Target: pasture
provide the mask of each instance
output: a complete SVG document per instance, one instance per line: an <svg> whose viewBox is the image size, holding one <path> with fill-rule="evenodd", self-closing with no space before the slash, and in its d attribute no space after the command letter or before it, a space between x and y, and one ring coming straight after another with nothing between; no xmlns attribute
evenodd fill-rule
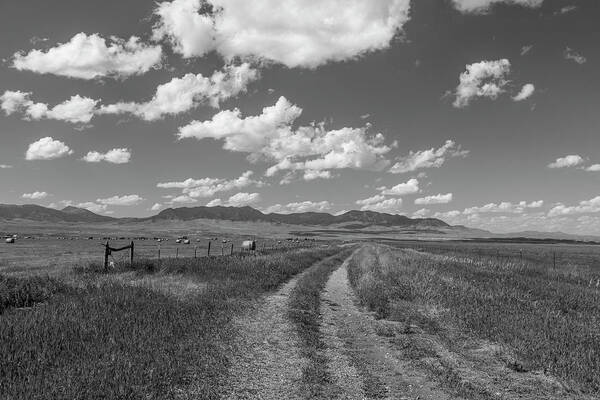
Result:
<svg viewBox="0 0 600 400"><path fill-rule="evenodd" d="M412 398L513 399L591 399L600 396L600 247L594 245L409 241L361 242L342 244L257 237L257 252L239 252L247 235L189 235L190 244L176 243L179 234L168 233L135 240L135 262L130 265L127 252L115 253L115 265L106 271L102 264L104 238L81 235L46 234L0 246L0 398L15 399L71 398L189 399L254 398L263 392L280 399L280 386L295 390L299 398ZM116 248L130 243L133 237L119 235L110 244ZM205 255L211 238L211 258ZM233 242L235 255L228 255Z"/></svg>

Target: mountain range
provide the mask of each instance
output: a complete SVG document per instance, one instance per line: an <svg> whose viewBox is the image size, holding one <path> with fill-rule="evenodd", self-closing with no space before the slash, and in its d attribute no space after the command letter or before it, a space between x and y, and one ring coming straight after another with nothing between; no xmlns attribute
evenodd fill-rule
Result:
<svg viewBox="0 0 600 400"><path fill-rule="evenodd" d="M228 207L222 206L208 207L204 206L194 207L168 208L155 215L143 218L118 218L96 214L86 209L70 206L60 210L36 205L12 205L0 204L0 221L8 221L23 220L50 223L84 223L91 224L116 223L120 224L137 223L154 223L180 221L209 220L223 220L245 222L260 222L278 224L326 227L330 229L359 230L372 227L409 231L446 234L451 233L459 237L482 238L524 238L566 240L599 241L599 237L567 234L560 232L540 232L532 231L503 234L495 234L488 231L460 226L452 226L439 219L433 218L410 218L405 216L369 211L353 210L337 215L321 212L307 212L286 214L274 213L266 214L249 206L241 207Z"/></svg>

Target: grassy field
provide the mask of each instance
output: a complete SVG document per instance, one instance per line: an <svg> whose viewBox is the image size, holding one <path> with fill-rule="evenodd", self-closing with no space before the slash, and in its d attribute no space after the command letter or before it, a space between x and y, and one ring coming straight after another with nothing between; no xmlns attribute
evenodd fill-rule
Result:
<svg viewBox="0 0 600 400"><path fill-rule="evenodd" d="M141 262L134 265L135 271L111 271L109 275L94 268L80 268L70 280L79 281L80 285L70 286L51 278L1 278L0 283L0 355L0 391L3 399L46 399L50 398L89 399L99 398L120 399L218 398L227 376L235 332L230 321L234 316L244 311L251 301L322 259L339 252L338 247L284 251L262 256L164 260L161 267ZM147 288L118 283L116 276L132 273L139 276L161 275L161 280L175 274L181 280L203 281L206 287L184 298L165 294Z"/></svg>
<svg viewBox="0 0 600 400"><path fill-rule="evenodd" d="M469 247L419 243L419 251L410 248L396 249L380 246L366 246L350 265L349 278L362 303L382 318L405 323L406 327L418 326L430 334L445 338L449 346L462 341L469 336L499 343L515 351L518 359L510 361L508 366L516 371L538 370L559 377L574 391L596 395L600 395L600 289L596 285L600 270L589 264L593 256L589 254L579 257L587 262L549 267L547 261L548 250L542 249L522 261L519 252L510 256L497 254L506 248L493 249L489 246L486 253L476 253ZM431 357L431 350L426 347L411 346L409 350L416 360ZM461 380L449 375L448 381L455 379L458 386Z"/></svg>

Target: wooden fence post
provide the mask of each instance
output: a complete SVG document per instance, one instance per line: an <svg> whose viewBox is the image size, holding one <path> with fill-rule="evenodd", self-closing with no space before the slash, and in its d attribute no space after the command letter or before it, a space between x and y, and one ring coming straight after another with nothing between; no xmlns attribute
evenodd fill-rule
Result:
<svg viewBox="0 0 600 400"><path fill-rule="evenodd" d="M207 256L211 257L210 256L211 242L211 241L208 242Z"/></svg>
<svg viewBox="0 0 600 400"><path fill-rule="evenodd" d="M221 252L222 257L224 254L224 244L222 243Z"/></svg>
<svg viewBox="0 0 600 400"><path fill-rule="evenodd" d="M194 259L198 258L197 257L197 246L195 246L194 249Z"/></svg>
<svg viewBox="0 0 600 400"><path fill-rule="evenodd" d="M230 255L233 255L234 249L234 245L235 244L231 243L231 251Z"/></svg>
<svg viewBox="0 0 600 400"><path fill-rule="evenodd" d="M130 256L130 266L133 266L134 252L134 243L135 242L131 241Z"/></svg>
<svg viewBox="0 0 600 400"><path fill-rule="evenodd" d="M178 258L178 254L179 250L178 252L178 247L176 247L176 258Z"/></svg>
<svg viewBox="0 0 600 400"><path fill-rule="evenodd" d="M107 270L108 268L108 257L110 254L109 246L109 242L107 241L105 245L104 260L104 269Z"/></svg>
<svg viewBox="0 0 600 400"><path fill-rule="evenodd" d="M158 248L158 260L160 266L161 254L161 247L159 243Z"/></svg>

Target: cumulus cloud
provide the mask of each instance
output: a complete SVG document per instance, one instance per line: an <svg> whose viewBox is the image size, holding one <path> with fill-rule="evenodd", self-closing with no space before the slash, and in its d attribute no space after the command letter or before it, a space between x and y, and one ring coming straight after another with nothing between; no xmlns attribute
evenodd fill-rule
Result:
<svg viewBox="0 0 600 400"><path fill-rule="evenodd" d="M174 50L186 58L202 56L214 50L228 60L236 58L265 60L283 64L289 67L302 67L313 68L331 61L341 61L356 58L365 53L389 47L391 41L409 19L410 0L381 0L374 2L358 0L347 0L342 3L336 0L324 0L317 2L307 2L300 0L260 0L241 2L233 0L176 0L159 3L155 11L158 21L153 30L154 40L168 39Z"/></svg>
<svg viewBox="0 0 600 400"><path fill-rule="evenodd" d="M600 195L589 200L581 201L578 205L572 206L567 206L561 203L560 203L555 206L548 212L548 216L551 217L578 214L596 213L600 212Z"/></svg>
<svg viewBox="0 0 600 400"><path fill-rule="evenodd" d="M567 47L563 53L564 58L568 60L571 60L581 65L587 62L587 58L569 47Z"/></svg>
<svg viewBox="0 0 600 400"><path fill-rule="evenodd" d="M26 153L26 160L47 160L59 158L72 154L73 152L66 144L51 137L44 137L35 142L30 144Z"/></svg>
<svg viewBox="0 0 600 400"><path fill-rule="evenodd" d="M416 211L412 214L412 218L424 218L428 216L431 212L429 209L423 208Z"/></svg>
<svg viewBox="0 0 600 400"><path fill-rule="evenodd" d="M126 148L115 148L105 153L101 153L96 151L91 151L86 154L82 159L87 162L94 163L98 163L102 161L115 164L124 164L129 162L131 157L131 151Z"/></svg>
<svg viewBox="0 0 600 400"><path fill-rule="evenodd" d="M235 207L239 207L244 206L251 205L260 201L261 198L259 193L254 193L240 192L231 196L228 200L227 205Z"/></svg>
<svg viewBox="0 0 600 400"><path fill-rule="evenodd" d="M194 121L180 128L178 134L179 139L189 138L222 140L224 149L235 152L249 153L249 161L267 160L276 163L266 170L266 176L273 176L281 171L305 171L304 179L327 178L331 175L323 171L348 168L353 169L381 170L390 163L383 156L392 149L384 143L384 137L380 134L370 135L366 128L343 128L335 130L327 130L323 123L293 128L293 123L302 114L302 109L291 103L284 97L280 97L275 105L263 108L262 114L255 116L243 117L238 109L221 111L206 121Z"/></svg>
<svg viewBox="0 0 600 400"><path fill-rule="evenodd" d="M485 14L491 10L492 6L500 4L518 5L531 8L535 8L541 6L544 0L452 0L455 7L459 12L466 13Z"/></svg>
<svg viewBox="0 0 600 400"><path fill-rule="evenodd" d="M267 213L277 213L288 214L292 213L315 212L325 212L331 208L331 203L327 201L313 202L315 201L305 201L301 202L294 202L283 205L281 204L276 204L265 209L264 212Z"/></svg>
<svg viewBox="0 0 600 400"><path fill-rule="evenodd" d="M180 78L173 78L171 81L158 86L152 99L144 103L128 102L121 102L100 107L97 114L132 114L148 121L152 121L162 118L166 115L174 115L188 111L206 102L213 107L218 108L221 101L234 97L246 91L248 85L258 78L259 72L247 63L239 65L229 65L219 71L215 71L210 77L206 77L201 74L195 74L189 73Z"/></svg>
<svg viewBox="0 0 600 400"><path fill-rule="evenodd" d="M600 171L600 164L594 164L584 169L587 171L592 172L596 172Z"/></svg>
<svg viewBox="0 0 600 400"><path fill-rule="evenodd" d="M100 198L95 201L100 204L104 205L127 206L133 206L138 204L144 201L145 199L136 194L132 194L130 195L126 195L120 196L116 195L108 198Z"/></svg>
<svg viewBox="0 0 600 400"><path fill-rule="evenodd" d="M368 198L356 201L356 204L359 205L363 206L378 203L384 200L385 200L385 196L379 194Z"/></svg>
<svg viewBox="0 0 600 400"><path fill-rule="evenodd" d="M510 72L511 65L509 59L501 59L493 61L483 61L476 63L466 65L466 71L462 73L459 78L459 84L456 89L455 93L456 97L453 106L459 108L467 107L473 99L480 97L492 99L497 99L499 95L505 92L505 87L508 83L507 76Z"/></svg>
<svg viewBox="0 0 600 400"><path fill-rule="evenodd" d="M45 51L41 50L32 50L27 53L15 53L12 66L19 70L26 70L42 74L51 74L73 78L90 79L109 76L122 78L143 73L160 64L162 53L161 47L157 45L151 46L141 43L138 37L133 36L127 41L113 36L108 41L97 34L78 33L66 43L60 44Z"/></svg>
<svg viewBox="0 0 600 400"><path fill-rule="evenodd" d="M407 156L401 158L390 168L389 172L394 173L401 173L412 172L419 169L428 168L438 168L442 166L448 158L459 157L466 157L470 151L464 150L452 140L447 140L444 145L437 149L433 148L415 152L411 151Z"/></svg>
<svg viewBox="0 0 600 400"><path fill-rule="evenodd" d="M391 198L383 200L376 202L372 202L365 204L361 207L361 211L373 211L385 213L396 214L399 212L402 206L402 198Z"/></svg>
<svg viewBox="0 0 600 400"><path fill-rule="evenodd" d="M385 195L400 196L417 193L419 192L419 181L414 178L410 178L407 182L396 185L388 189L388 188L384 187L378 188L384 196Z"/></svg>
<svg viewBox="0 0 600 400"><path fill-rule="evenodd" d="M517 102L522 101L532 96L535 91L535 86L529 83L524 85L518 94L513 97L513 100Z"/></svg>
<svg viewBox="0 0 600 400"><path fill-rule="evenodd" d="M43 199L49 196L49 194L47 192L43 191L34 191L36 192L28 193L24 193L22 196L22 198L26 199L37 200Z"/></svg>
<svg viewBox="0 0 600 400"><path fill-rule="evenodd" d="M250 185L263 186L263 182L258 180L252 179L253 171L246 171L239 177L234 179L212 178L209 177L198 179L189 178L183 181L175 181L158 183L156 187L166 189L181 189L183 194L193 199L200 198L206 198L214 196L216 193L229 191L237 189L241 189Z"/></svg>
<svg viewBox="0 0 600 400"><path fill-rule="evenodd" d="M548 168L556 169L557 168L562 168L575 167L580 165L585 162L583 158L579 155L568 155L564 157L558 158L552 163L548 164Z"/></svg>
<svg viewBox="0 0 600 400"><path fill-rule="evenodd" d="M0 169L10 169L14 167L12 165L4 164L0 164Z"/></svg>
<svg viewBox="0 0 600 400"><path fill-rule="evenodd" d="M48 104L42 103L36 103L30 99L31 93L18 91L7 91L0 97L0 106L4 112L8 115L15 113L22 113L25 119L32 120L48 119L59 120L77 124L86 124L92 119L98 101L87 97L76 95L65 101L50 108Z"/></svg>
<svg viewBox="0 0 600 400"><path fill-rule="evenodd" d="M161 209L162 208L162 204L160 203L155 203L150 209L150 211L157 211Z"/></svg>
<svg viewBox="0 0 600 400"><path fill-rule="evenodd" d="M449 203L453 200L453 193L448 193L446 194L440 194L427 196L420 198L415 199L414 203L418 205L446 204Z"/></svg>
<svg viewBox="0 0 600 400"><path fill-rule="evenodd" d="M483 206L479 206L467 208L462 212L464 215L468 215L486 213L510 213L519 214L523 213L528 209L536 209L541 207L545 204L542 200L538 200L527 203L526 201L521 201L518 203L506 202L494 203L490 203Z"/></svg>

